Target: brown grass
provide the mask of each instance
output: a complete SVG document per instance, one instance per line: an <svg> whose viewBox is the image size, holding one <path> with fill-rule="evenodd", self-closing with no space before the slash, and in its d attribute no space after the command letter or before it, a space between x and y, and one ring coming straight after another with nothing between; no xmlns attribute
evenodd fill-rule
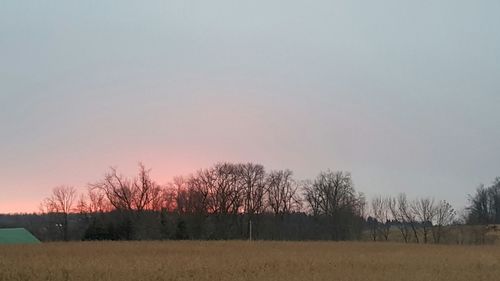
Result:
<svg viewBox="0 0 500 281"><path fill-rule="evenodd" d="M390 243L346 242L249 242L239 241L217 242L171 242L103 242L51 243L27 246L0 246L0 280L14 281L19 280L213 280L386 280L486 280L493 281L500 280L500 246L461 246L411 245Z"/></svg>

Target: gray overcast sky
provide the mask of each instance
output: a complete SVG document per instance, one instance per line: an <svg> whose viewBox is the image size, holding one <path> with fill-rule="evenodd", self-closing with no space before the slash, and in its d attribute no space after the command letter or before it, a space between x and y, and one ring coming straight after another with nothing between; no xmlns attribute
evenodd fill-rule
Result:
<svg viewBox="0 0 500 281"><path fill-rule="evenodd" d="M481 183L489 184L500 172L500 1L189 1L0 1L0 212L36 210L39 202L55 185L66 184L81 187L100 178L109 165L115 165L126 174L134 173L139 160L152 167L154 176L160 183L219 161L258 161L270 169L287 168L294 170L297 178L312 178L322 169L351 170L357 189L369 195L407 193L411 196L433 196L451 201L458 209L465 204L467 196Z"/></svg>

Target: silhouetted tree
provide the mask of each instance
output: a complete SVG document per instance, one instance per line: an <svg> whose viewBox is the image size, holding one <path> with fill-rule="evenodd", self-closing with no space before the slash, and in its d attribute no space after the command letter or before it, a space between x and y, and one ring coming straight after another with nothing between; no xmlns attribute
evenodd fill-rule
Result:
<svg viewBox="0 0 500 281"><path fill-rule="evenodd" d="M500 224L500 177L495 179L494 183L489 187L485 187L482 185L476 190L476 194L472 196L469 196L469 204L468 208L469 214L467 222L471 224Z"/></svg>
<svg viewBox="0 0 500 281"><path fill-rule="evenodd" d="M259 214L263 212L265 208L265 196L268 191L266 184L266 175L264 167L262 165L250 163L245 164L240 164L239 169L239 175L243 192L244 199L243 204L243 210L245 213L250 215Z"/></svg>
<svg viewBox="0 0 500 281"><path fill-rule="evenodd" d="M349 227L356 218L360 218L362 210L364 207L364 197L357 196L353 185L350 173L326 171L319 174L312 185L306 185L305 190L305 197L313 213L318 216L325 216L328 222L333 228L335 239L341 239L348 236Z"/></svg>
<svg viewBox="0 0 500 281"><path fill-rule="evenodd" d="M243 211L247 216L248 220L246 224L248 228L246 232L250 240L254 235L255 229L258 229L257 225L259 222L257 217L265 211L265 198L268 192L268 188L266 184L266 173L264 167L259 164L247 163L239 165L239 179L241 182L241 186L243 190Z"/></svg>
<svg viewBox="0 0 500 281"><path fill-rule="evenodd" d="M96 183L90 185L93 189L97 189L101 191L106 195L107 199L112 206L117 210L126 210L131 211L134 207L134 196L133 183L128 179L123 176L118 174L116 168L111 167L109 172L105 174L104 179Z"/></svg>
<svg viewBox="0 0 500 281"><path fill-rule="evenodd" d="M293 178L293 172L288 170L271 171L267 177L266 183L267 181L268 196L267 201L270 208L275 215L282 217L286 214L299 209L301 204L298 192L298 186Z"/></svg>
<svg viewBox="0 0 500 281"><path fill-rule="evenodd" d="M139 165L139 173L137 178L133 181L132 186L132 197L133 207L139 212L147 210L150 211L157 211L161 210L162 205L163 201L162 192L162 188L156 183L151 179L150 174L151 170L146 168L141 162Z"/></svg>
<svg viewBox="0 0 500 281"><path fill-rule="evenodd" d="M58 186L53 189L52 195L44 200L42 204L42 211L53 215L62 218L58 224L58 225L62 230L63 234L63 238L66 242L68 239L69 226L68 219L69 214L73 211L74 206L77 196L77 192L75 188L70 186Z"/></svg>

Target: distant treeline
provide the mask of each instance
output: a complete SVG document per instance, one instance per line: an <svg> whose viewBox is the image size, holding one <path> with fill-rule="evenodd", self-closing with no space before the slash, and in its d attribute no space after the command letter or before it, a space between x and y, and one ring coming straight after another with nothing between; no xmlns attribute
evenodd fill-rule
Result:
<svg viewBox="0 0 500 281"><path fill-rule="evenodd" d="M250 163L245 164L219 163L207 169L202 169L187 177L177 177L170 183L164 186L158 184L150 177L150 170L140 163L138 174L134 177L128 177L120 174L112 167L102 179L89 185L86 193L78 194L77 189L69 186L60 186L53 189L52 194L41 203L41 214L9 215L0 215L0 227L25 227L44 241L69 240L130 240L175 239L251 239L274 240L358 240L368 236L372 240L390 240L389 236L397 235L405 242L428 243L442 243L452 227L466 223L487 225L500 223L500 177L489 187L481 186L471 198L466 214L459 216L448 202L425 197L409 201L404 193L394 197L375 197L368 203L363 194L355 190L350 172L324 170L313 180L297 181L290 170L266 171L262 165Z"/></svg>

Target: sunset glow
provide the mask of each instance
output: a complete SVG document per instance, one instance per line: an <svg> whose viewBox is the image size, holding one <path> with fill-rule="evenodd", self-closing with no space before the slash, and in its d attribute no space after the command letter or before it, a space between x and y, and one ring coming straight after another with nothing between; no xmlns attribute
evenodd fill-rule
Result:
<svg viewBox="0 0 500 281"><path fill-rule="evenodd" d="M457 206L465 206L468 195L481 183L489 184L498 174L498 160L500 156L499 95L500 6L495 2L475 3L447 1L429 4L391 2L390 6L356 1L321 1L314 4L297 1L234 2L230 1L154 1L149 3L113 1L96 10L94 2L29 3L22 1L3 1L0 10L0 213L37 211L40 203L56 185L71 185L84 192L89 184L100 179L111 165L126 175L134 176L139 160L152 169L152 178L164 186L175 176L188 174L222 161L262 163L267 169L291 169L298 180L314 178L325 169L351 171L356 188L367 195L407 193L416 197L424 195L446 198Z"/></svg>

